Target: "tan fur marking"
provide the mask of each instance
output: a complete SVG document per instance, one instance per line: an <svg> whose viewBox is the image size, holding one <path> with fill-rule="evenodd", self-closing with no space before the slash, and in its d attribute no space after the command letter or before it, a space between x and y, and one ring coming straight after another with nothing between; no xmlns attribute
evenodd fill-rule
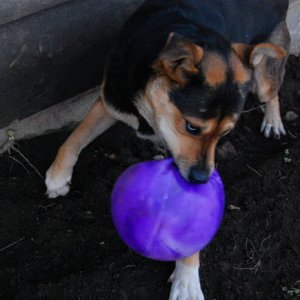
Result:
<svg viewBox="0 0 300 300"><path fill-rule="evenodd" d="M200 262L200 252L198 252L193 255L182 259L180 261L186 265L191 266L199 266Z"/></svg>
<svg viewBox="0 0 300 300"><path fill-rule="evenodd" d="M226 74L227 68L226 64L220 55L217 54L212 52L206 52L204 56L202 64L202 70L204 74L205 79L208 84L212 86L216 85L221 84L226 81Z"/></svg>
<svg viewBox="0 0 300 300"><path fill-rule="evenodd" d="M215 149L221 134L226 130L233 127L236 118L231 117L225 118L220 124L216 118L206 120L202 120L198 118L183 115L175 105L169 100L169 91L171 87L169 80L165 76L161 76L152 79L147 86L143 96L149 104L148 106L152 112L152 120L149 122L154 128L161 140L165 141L168 147L176 161L182 175L187 178L191 167L197 164L201 159L205 159L212 171L214 165ZM194 136L188 133L185 128L186 119L194 125L202 129L202 133L198 136Z"/></svg>
<svg viewBox="0 0 300 300"><path fill-rule="evenodd" d="M233 80L239 84L242 84L246 82L250 79L250 73L243 65L236 55L232 54L230 57L230 65L233 72Z"/></svg>
<svg viewBox="0 0 300 300"><path fill-rule="evenodd" d="M218 129L216 133L216 135L220 136L221 135L228 130L234 129L233 128L238 118L238 116L237 115L233 115L235 116L226 117L222 120L218 127Z"/></svg>
<svg viewBox="0 0 300 300"><path fill-rule="evenodd" d="M189 120L203 129L202 133L198 136L193 136L185 131L185 119L179 112L174 119L175 124L174 131L174 135L177 141L176 148L173 152L177 163L182 171L188 173L190 167L198 163L199 160L204 159L211 170L213 170L215 162L215 150L220 137L225 131L234 127L235 120L233 118L229 117L225 119L220 123L218 123L217 119L211 119L206 121L189 117Z"/></svg>
<svg viewBox="0 0 300 300"><path fill-rule="evenodd" d="M203 150L203 151L206 156L206 160L207 164L211 170L214 168L215 162L215 151L219 138L217 137L211 137L208 141Z"/></svg>
<svg viewBox="0 0 300 300"><path fill-rule="evenodd" d="M164 112L166 109L165 105L168 105L169 99L169 92L171 88L170 83L165 76L159 76L161 77L156 77L150 80L146 87L145 92L145 98L151 106L153 111L159 114L160 113Z"/></svg>
<svg viewBox="0 0 300 300"><path fill-rule="evenodd" d="M204 52L202 48L198 46L195 45L195 47L193 47L194 60L196 65L200 63L201 59L203 58Z"/></svg>
<svg viewBox="0 0 300 300"><path fill-rule="evenodd" d="M241 43L235 43L231 45L235 53L242 62L247 63L248 63L248 58L253 48L253 46L248 45Z"/></svg>
<svg viewBox="0 0 300 300"><path fill-rule="evenodd" d="M213 119L214 126L210 132L204 137L202 141L202 145L201 154L206 157L206 160L207 164L211 170L214 168L215 162L215 153L216 147L221 136L221 134L234 127L235 119L235 118L230 117L226 117L220 122L222 123L218 123L216 122L218 121Z"/></svg>
<svg viewBox="0 0 300 300"><path fill-rule="evenodd" d="M203 56L203 49L199 46L193 43L189 40L178 34L170 33L164 48L160 54L158 59L153 63L152 68L160 73L159 74L168 76L171 80L176 82L181 85L185 84L187 79L186 76L187 73L196 73L199 71L197 67L201 60Z"/></svg>
<svg viewBox="0 0 300 300"><path fill-rule="evenodd" d="M260 101L263 102L267 102L274 98L277 95L278 91L278 87L275 81L275 85L267 71L267 62L265 58L263 58L259 65L255 67L255 71L254 76L255 80L258 84L256 85L256 89L255 91L259 97Z"/></svg>

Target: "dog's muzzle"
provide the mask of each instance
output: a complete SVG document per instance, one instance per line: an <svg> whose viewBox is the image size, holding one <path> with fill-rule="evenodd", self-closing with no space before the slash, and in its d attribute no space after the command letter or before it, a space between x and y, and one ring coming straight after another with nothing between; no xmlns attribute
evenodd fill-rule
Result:
<svg viewBox="0 0 300 300"><path fill-rule="evenodd" d="M207 183L207 180L208 182L210 176L210 172L206 170L200 169L199 166L193 166L190 170L188 178L189 181L193 183Z"/></svg>

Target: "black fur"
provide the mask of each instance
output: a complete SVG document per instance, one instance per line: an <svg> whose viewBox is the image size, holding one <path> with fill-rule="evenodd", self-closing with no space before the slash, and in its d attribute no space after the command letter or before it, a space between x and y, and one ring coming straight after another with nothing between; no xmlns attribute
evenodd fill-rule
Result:
<svg viewBox="0 0 300 300"><path fill-rule="evenodd" d="M220 120L227 116L235 114L239 114L243 107L245 99L239 91L241 88L229 79L227 82L214 88L204 84L199 84L199 80L195 78L190 81L188 88L177 88L171 91L170 98L172 102L176 105L181 112L185 115L197 118L206 119L218 117Z"/></svg>
<svg viewBox="0 0 300 300"><path fill-rule="evenodd" d="M105 100L121 112L139 115L134 105L135 94L143 89L153 72L151 65L164 47L167 38L170 32L175 32L181 35L206 49L217 51L226 59L230 49L231 42L238 42L248 44L254 44L265 41L280 22L285 18L289 0L147 0L134 14L124 26L118 45L111 55L107 65L106 74L106 83L104 88ZM220 89L217 94L212 97L207 88L201 91L192 84L189 91L178 90L173 93L173 100L180 108L180 97L192 98L195 93L200 92L204 95L208 93L210 97L206 103L207 107L213 107L217 97L224 97ZM191 114L196 109L191 100L188 110ZM232 85L229 81L225 86L224 92L227 88L233 92ZM227 96L229 102L231 96L227 89ZM149 131L149 126L146 126L146 131ZM146 122L142 121L144 128Z"/></svg>

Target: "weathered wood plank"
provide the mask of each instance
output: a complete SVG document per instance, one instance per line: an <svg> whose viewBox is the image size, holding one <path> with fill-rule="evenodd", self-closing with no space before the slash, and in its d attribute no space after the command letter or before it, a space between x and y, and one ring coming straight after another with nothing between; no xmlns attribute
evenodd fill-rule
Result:
<svg viewBox="0 0 300 300"><path fill-rule="evenodd" d="M75 97L46 109L22 120L16 120L6 127L0 130L0 155L5 145L9 139L8 130L13 131L13 136L14 140L19 140L26 139L48 133L62 129L60 128L72 127L82 120L82 119L99 96L101 88L97 87L80 94Z"/></svg>
<svg viewBox="0 0 300 300"><path fill-rule="evenodd" d="M54 6L70 1L71 0L1 0L0 7L0 25L5 24L35 13L42 10L47 9Z"/></svg>
<svg viewBox="0 0 300 300"><path fill-rule="evenodd" d="M85 91L99 84L106 59L115 42L121 27L130 14L141 4L143 0L78 0L67 2L0 26L0 129L16 118L22 119Z"/></svg>

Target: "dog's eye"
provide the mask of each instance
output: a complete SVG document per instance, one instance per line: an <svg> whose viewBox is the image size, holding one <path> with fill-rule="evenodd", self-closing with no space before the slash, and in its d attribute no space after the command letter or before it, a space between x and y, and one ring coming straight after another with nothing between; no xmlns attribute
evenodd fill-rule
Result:
<svg viewBox="0 0 300 300"><path fill-rule="evenodd" d="M185 124L186 130L187 132L193 135L199 135L201 133L201 129L198 127L196 127L190 123L191 122L186 121L186 126Z"/></svg>

